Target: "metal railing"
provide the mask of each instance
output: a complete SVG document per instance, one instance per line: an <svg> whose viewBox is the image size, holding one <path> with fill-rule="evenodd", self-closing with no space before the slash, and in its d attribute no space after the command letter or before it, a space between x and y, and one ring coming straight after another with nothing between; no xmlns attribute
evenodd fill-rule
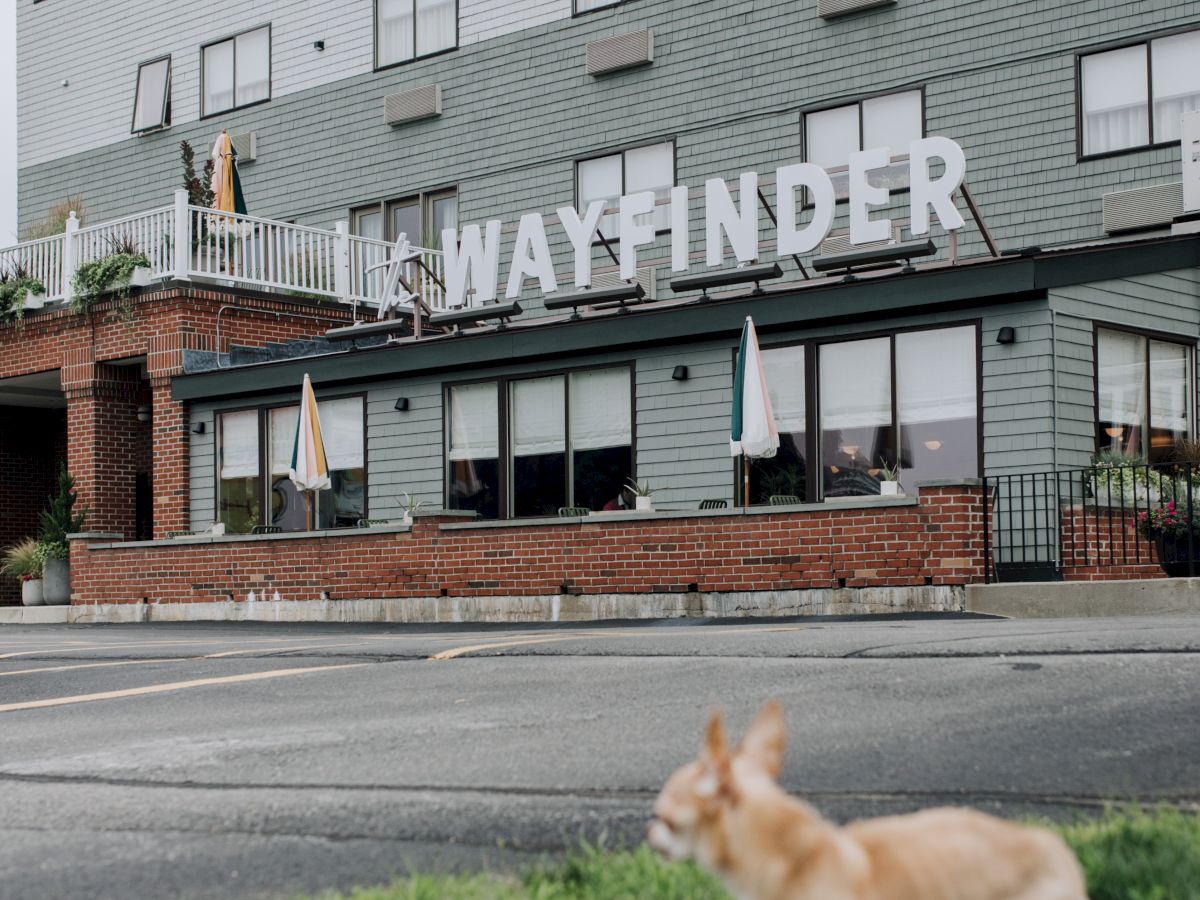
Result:
<svg viewBox="0 0 1200 900"><path fill-rule="evenodd" d="M1200 507L1200 468L1189 463L1091 467L1072 470L987 476L983 496L983 517L987 549L985 571L987 582L1085 578L1099 575L1136 577L1156 574L1160 568L1173 575L1200 575Z"/></svg>
<svg viewBox="0 0 1200 900"><path fill-rule="evenodd" d="M330 298L350 304L379 305L385 278L383 268L367 273L367 269L390 258L395 245L351 235L347 223L339 223L333 231L191 206L186 191L176 191L173 205L83 228L72 212L63 234L0 249L0 271L14 271L18 266L45 286L47 301L71 300L71 279L80 265L106 257L121 247L132 247L149 259L152 277L209 280L258 289ZM431 310L447 310L444 256L439 250L420 248L420 260L405 264L405 280Z"/></svg>

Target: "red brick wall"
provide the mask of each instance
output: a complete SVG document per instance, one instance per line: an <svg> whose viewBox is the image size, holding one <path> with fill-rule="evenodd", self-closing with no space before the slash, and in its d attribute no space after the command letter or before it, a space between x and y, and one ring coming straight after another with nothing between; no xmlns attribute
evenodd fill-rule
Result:
<svg viewBox="0 0 1200 900"><path fill-rule="evenodd" d="M337 536L88 550L86 541L73 542L71 561L75 603L184 602L242 599L252 590L289 599L316 599L325 590L335 599L447 596L482 596L673 592L715 592L882 586L961 585L983 580L983 546L978 488L964 486L923 489L917 505L734 516L681 518L440 530L437 518L420 518L411 533Z"/></svg>
<svg viewBox="0 0 1200 900"><path fill-rule="evenodd" d="M1075 504L1063 507L1061 531L1063 579L1069 581L1098 581L1160 578L1166 577L1157 560L1155 544L1136 533L1136 511Z"/></svg>
<svg viewBox="0 0 1200 900"><path fill-rule="evenodd" d="M46 506L48 497L55 491L58 466L65 458L65 442L66 428L64 410L0 406L0 495L0 549L29 537L36 537L39 531L39 512ZM0 604L18 602L20 594L19 583L10 578L0 578Z"/></svg>

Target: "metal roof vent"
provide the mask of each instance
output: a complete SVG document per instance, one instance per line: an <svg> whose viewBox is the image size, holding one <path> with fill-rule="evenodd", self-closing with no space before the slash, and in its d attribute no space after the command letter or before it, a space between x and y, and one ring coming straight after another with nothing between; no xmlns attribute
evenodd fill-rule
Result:
<svg viewBox="0 0 1200 900"><path fill-rule="evenodd" d="M591 42L586 45L586 68L589 75L596 76L653 63L653 34L648 29L614 36Z"/></svg>
<svg viewBox="0 0 1200 900"><path fill-rule="evenodd" d="M384 99L384 117L386 123L393 126L438 116L442 114L442 97L440 84L432 84L388 95Z"/></svg>
<svg viewBox="0 0 1200 900"><path fill-rule="evenodd" d="M1103 223L1104 231L1109 234L1170 225L1173 219L1183 213L1183 182L1175 182L1107 193L1102 196Z"/></svg>
<svg viewBox="0 0 1200 900"><path fill-rule="evenodd" d="M897 0L818 0L818 15L823 18L832 18L862 10L894 4Z"/></svg>

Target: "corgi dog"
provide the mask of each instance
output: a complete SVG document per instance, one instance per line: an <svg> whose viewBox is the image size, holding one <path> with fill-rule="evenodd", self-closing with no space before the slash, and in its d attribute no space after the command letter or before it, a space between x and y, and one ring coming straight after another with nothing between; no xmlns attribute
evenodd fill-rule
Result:
<svg viewBox="0 0 1200 900"><path fill-rule="evenodd" d="M699 759L680 768L668 780L654 806L655 818L646 829L649 845L670 859L693 859L721 879L733 895L741 900L1087 900L1080 863L1062 840L1047 830L1021 826L968 809L945 808L866 820L839 827L823 818L814 808L786 794L775 782L782 767L785 733L780 707L772 700L758 716L736 750L729 747L719 712L712 715Z"/></svg>

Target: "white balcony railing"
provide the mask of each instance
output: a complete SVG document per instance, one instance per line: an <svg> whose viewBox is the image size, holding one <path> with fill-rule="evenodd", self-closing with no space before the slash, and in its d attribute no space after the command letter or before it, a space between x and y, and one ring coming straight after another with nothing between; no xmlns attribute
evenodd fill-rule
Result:
<svg viewBox="0 0 1200 900"><path fill-rule="evenodd" d="M351 235L345 222L332 231L190 206L185 191L177 191L174 205L81 229L73 213L64 234L0 249L0 272L20 269L43 284L49 301L72 299L71 279L78 266L130 247L147 256L153 277L211 281L263 290L324 297L352 304L379 305L384 279L384 269L367 270L391 257L394 245ZM444 256L440 251L421 248L421 263L406 263L405 280L432 310L446 310Z"/></svg>

